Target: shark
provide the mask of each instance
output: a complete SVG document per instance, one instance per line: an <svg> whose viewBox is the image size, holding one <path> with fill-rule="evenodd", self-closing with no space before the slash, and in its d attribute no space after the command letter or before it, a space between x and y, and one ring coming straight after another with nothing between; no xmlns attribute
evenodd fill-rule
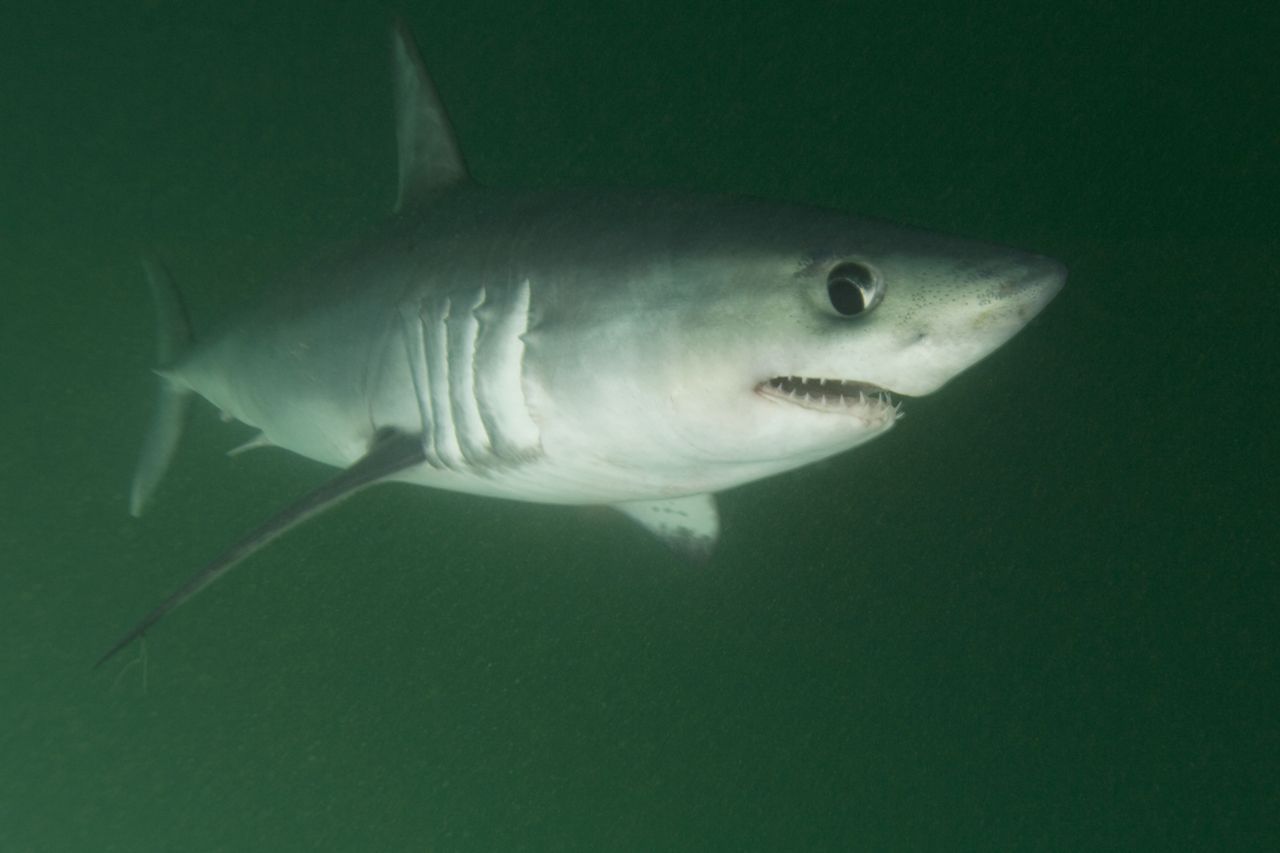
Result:
<svg viewBox="0 0 1280 853"><path fill-rule="evenodd" d="M100 666L176 608L280 535L370 486L391 481L534 503L612 506L682 553L705 558L720 536L716 493L831 457L885 434L902 415L902 399L929 394L1006 343L1050 302L1065 284L1066 268L1050 257L818 208L738 197L641 190L517 191L478 185L470 175L458 139L408 28L399 20L391 28L399 192L391 216L365 234L282 277L262 304L209 338L193 336L185 307L166 269L153 259L143 262L158 317L158 398L133 479L129 511L142 514L178 447L189 403L198 396L258 433L242 448L277 447L337 468L335 474L217 554L101 655Z"/></svg>

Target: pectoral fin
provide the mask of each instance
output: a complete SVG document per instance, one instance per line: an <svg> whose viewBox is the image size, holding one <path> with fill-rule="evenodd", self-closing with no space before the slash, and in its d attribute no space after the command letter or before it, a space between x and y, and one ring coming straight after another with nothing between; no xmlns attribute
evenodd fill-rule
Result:
<svg viewBox="0 0 1280 853"><path fill-rule="evenodd" d="M167 614L187 601L243 560L292 528L334 506L346 498L365 488L424 461L420 438L397 432L386 432L376 437L369 451L365 456L319 487L299 499L244 536L207 564L184 585L142 619L138 624L111 647L95 664L95 668L101 665L134 640L141 636Z"/></svg>
<svg viewBox="0 0 1280 853"><path fill-rule="evenodd" d="M684 497L661 500L618 503L614 507L636 521L679 553L692 558L703 559L709 557L718 539L720 524L714 496L710 494L698 494Z"/></svg>

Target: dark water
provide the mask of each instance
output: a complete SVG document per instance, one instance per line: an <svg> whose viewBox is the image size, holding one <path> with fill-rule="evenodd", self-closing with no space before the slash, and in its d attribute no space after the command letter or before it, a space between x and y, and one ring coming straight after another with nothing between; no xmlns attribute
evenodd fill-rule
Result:
<svg viewBox="0 0 1280 853"><path fill-rule="evenodd" d="M965 11L892 2L762 6L698 2L407 5L476 176L493 185L672 185L819 203L1042 251L1072 266L1069 288L1024 335L935 396L913 402L901 427L860 452L724 495L725 544L707 567L689 568L607 511L551 509L394 487L368 494L256 559L152 633L147 666L88 668L103 647L205 557L324 474L314 464L282 454L223 458L244 434L201 409L152 514L137 522L125 515L127 481L150 401L151 314L137 259L151 245L167 257L204 328L252 298L265 275L316 246L369 225L390 205L395 174L381 4L128 3L7 9L0 33L0 375L4 396L0 581L0 850L1033 850L1274 849L1280 842L1275 465L1277 229L1276 13L1267 5L974 4Z"/></svg>

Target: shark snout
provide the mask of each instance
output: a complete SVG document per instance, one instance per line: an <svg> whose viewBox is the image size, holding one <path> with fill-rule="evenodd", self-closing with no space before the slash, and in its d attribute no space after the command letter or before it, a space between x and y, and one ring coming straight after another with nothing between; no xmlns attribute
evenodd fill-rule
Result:
<svg viewBox="0 0 1280 853"><path fill-rule="evenodd" d="M956 274L955 282L972 286L955 288L952 300L933 302L927 294L919 299L916 310L905 312L895 331L898 346L881 358L863 357L857 363L883 365L883 371L871 371L858 379L875 383L896 394L915 397L930 394L1010 340L1051 302L1064 285L1068 272L1062 263L1047 257L1009 250L977 267L961 268Z"/></svg>
<svg viewBox="0 0 1280 853"><path fill-rule="evenodd" d="M1068 273L1066 266L1053 258L1036 255L1025 255L1016 262L997 287L997 296L1002 300L1012 301L1017 307L1017 314L1024 322L1028 321L1043 309L1065 285Z"/></svg>

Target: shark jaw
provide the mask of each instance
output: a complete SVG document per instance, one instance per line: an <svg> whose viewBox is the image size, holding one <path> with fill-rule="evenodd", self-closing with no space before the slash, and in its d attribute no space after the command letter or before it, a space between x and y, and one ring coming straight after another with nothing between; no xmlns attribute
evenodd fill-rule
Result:
<svg viewBox="0 0 1280 853"><path fill-rule="evenodd" d="M755 393L767 399L816 412L856 418L868 426L888 426L903 416L901 403L894 400L890 390L871 383L849 380L792 376L773 376L755 385Z"/></svg>

